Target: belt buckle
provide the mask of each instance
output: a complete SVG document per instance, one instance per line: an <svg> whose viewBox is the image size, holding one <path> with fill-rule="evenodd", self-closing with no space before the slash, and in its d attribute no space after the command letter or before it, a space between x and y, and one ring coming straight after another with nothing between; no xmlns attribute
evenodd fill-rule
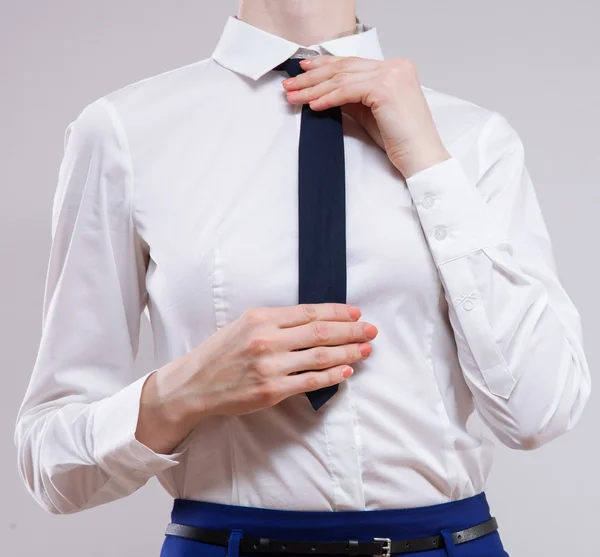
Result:
<svg viewBox="0 0 600 557"><path fill-rule="evenodd" d="M383 542L382 547L382 551L384 551L384 553L380 554L374 554L373 557L390 557L391 553L391 539L389 538L380 538L376 537L372 539L374 540L372 541L379 541Z"/></svg>

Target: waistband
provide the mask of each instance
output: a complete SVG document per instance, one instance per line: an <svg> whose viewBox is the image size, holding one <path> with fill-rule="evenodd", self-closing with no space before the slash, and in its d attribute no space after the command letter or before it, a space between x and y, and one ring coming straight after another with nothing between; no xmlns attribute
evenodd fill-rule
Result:
<svg viewBox="0 0 600 557"><path fill-rule="evenodd" d="M351 538L368 540L374 537L405 538L425 537L438 534L443 530L458 531L483 522L491 518L489 505L485 493L459 500L424 507L368 510L314 511L296 510L283 510L268 508L242 506L175 498L171 514L172 522L209 529L224 530L242 530L246 536L263 536L273 538L286 538L327 541Z"/></svg>

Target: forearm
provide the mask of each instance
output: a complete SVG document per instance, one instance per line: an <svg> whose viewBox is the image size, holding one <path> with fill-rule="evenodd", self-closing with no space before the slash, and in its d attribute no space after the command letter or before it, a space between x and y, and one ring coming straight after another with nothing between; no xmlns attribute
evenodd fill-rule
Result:
<svg viewBox="0 0 600 557"><path fill-rule="evenodd" d="M139 442L134 435L142 384L146 377L142 377L109 396L95 401L83 401L76 395L61 398L49 393L50 403L39 400L47 393L42 390L44 386L34 383L18 416L15 433L19 472L29 492L44 509L55 514L73 513L127 496L141 487L154 475L178 464L178 453L158 454Z"/></svg>
<svg viewBox="0 0 600 557"><path fill-rule="evenodd" d="M584 351L579 313L559 280L551 241L532 182L524 162L524 148L516 133L503 118L497 115L488 121L479 150L480 166L476 174L453 157L408 178L407 182L443 286L462 370L480 413L499 439L512 448L534 448L546 443L572 428L579 418L590 394L590 374Z"/></svg>
<svg viewBox="0 0 600 557"><path fill-rule="evenodd" d="M468 268L480 270L479 279L473 279L471 292L475 294L474 298L459 304L452 301L464 299L454 287L458 270L454 274L443 264L439 271L450 279L446 285L450 319L453 327L463 374L474 396L475 404L487 423L501 441L512 448L529 449L539 447L571 429L578 419L589 396L589 371L581 341L580 317L572 306L569 313L561 306L551 305L548 291L541 283L519 271L509 253L498 247L488 247L481 253L473 253L467 257L471 262ZM468 263L457 259L449 264L467 268Z"/></svg>

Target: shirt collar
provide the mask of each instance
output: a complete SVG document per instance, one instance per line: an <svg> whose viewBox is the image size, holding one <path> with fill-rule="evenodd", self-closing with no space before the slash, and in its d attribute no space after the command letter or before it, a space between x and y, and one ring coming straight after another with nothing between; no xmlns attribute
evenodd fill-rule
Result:
<svg viewBox="0 0 600 557"><path fill-rule="evenodd" d="M303 46L261 29L239 19L235 16L229 16L213 54L212 58L221 65L254 80L258 79L276 66L294 55L307 56L318 54L329 54L337 56L356 56L380 60L384 60L376 28L363 23L356 23L356 33L322 42L318 45Z"/></svg>

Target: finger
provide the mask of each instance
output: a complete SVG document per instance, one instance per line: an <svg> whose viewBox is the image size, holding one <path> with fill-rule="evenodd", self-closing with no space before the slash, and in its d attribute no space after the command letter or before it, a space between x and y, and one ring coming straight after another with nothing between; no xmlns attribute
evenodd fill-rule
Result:
<svg viewBox="0 0 600 557"><path fill-rule="evenodd" d="M352 375L353 371L352 367L345 365L336 366L322 371L312 371L288 376L282 379L282 390L286 398L292 395L312 391L340 383Z"/></svg>
<svg viewBox="0 0 600 557"><path fill-rule="evenodd" d="M323 55L312 56L301 61L302 67L307 66L313 67L317 64L326 64L338 61L346 57L333 55L327 55L325 54Z"/></svg>
<svg viewBox="0 0 600 557"><path fill-rule="evenodd" d="M360 318L361 314L360 310L348 304L338 303L321 303L313 304L306 303L290 306L263 308L271 313L271 322L278 326L282 329L295 327L317 321L355 321Z"/></svg>
<svg viewBox="0 0 600 557"><path fill-rule="evenodd" d="M332 92L338 88L347 87L353 84L364 82L365 86L364 89L369 90L375 77L375 72L362 72L360 73L340 73L334 74L331 78L316 85L297 90L287 91L287 97L290 102L294 104L307 104Z"/></svg>
<svg viewBox="0 0 600 557"><path fill-rule="evenodd" d="M293 351L286 354L278 354L277 356L283 364L279 366L283 374L289 374L314 370L321 370L344 364L350 364L364 360L372 353L372 345L367 342L357 342L335 346L320 346L302 350Z"/></svg>
<svg viewBox="0 0 600 557"><path fill-rule="evenodd" d="M361 67L371 69L381 64L383 61L373 59L355 56L344 56L320 55L318 56L310 57L305 59L300 62L301 66L305 72L318 68L326 66L337 65L340 70L337 71L346 71L347 68L354 67Z"/></svg>
<svg viewBox="0 0 600 557"><path fill-rule="evenodd" d="M292 79L286 79L281 82L286 90L293 90L314 85L330 78L339 73L352 73L373 71L379 67L379 63L375 60L355 57L323 57L316 58L334 58L334 63L324 63L313 58L304 60L301 64L306 71L297 75Z"/></svg>
<svg viewBox="0 0 600 557"><path fill-rule="evenodd" d="M367 80L358 82L345 84L334 89L315 99L307 101L313 111L324 110L336 106L341 106L350 103L362 103L369 107L374 101L369 101L369 96L372 92L372 84Z"/></svg>
<svg viewBox="0 0 600 557"><path fill-rule="evenodd" d="M274 349L281 350L301 350L319 346L334 346L359 342L367 342L373 339L378 333L377 328L373 325L364 321L349 322L325 321L317 321L292 328L281 329L275 332L273 340Z"/></svg>

